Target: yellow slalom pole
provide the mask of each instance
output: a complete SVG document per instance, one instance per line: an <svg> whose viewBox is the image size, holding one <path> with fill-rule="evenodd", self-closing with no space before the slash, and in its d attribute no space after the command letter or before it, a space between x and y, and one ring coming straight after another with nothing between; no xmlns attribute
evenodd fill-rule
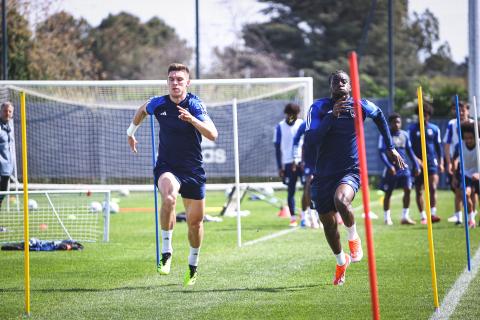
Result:
<svg viewBox="0 0 480 320"><path fill-rule="evenodd" d="M29 219L28 196L28 175L27 152L26 118L26 105L25 92L20 92L21 106L21 125L22 147L22 161L23 177L24 199L24 267L25 289L25 312L27 316L30 316L30 271L29 248Z"/></svg>
<svg viewBox="0 0 480 320"><path fill-rule="evenodd" d="M435 259L433 239L433 234L431 218L430 198L429 187L428 167L427 163L426 146L425 126L423 108L423 102L422 89L420 85L417 90L418 99L419 117L420 128L421 142L423 174L425 195L425 206L427 214L427 220L428 238L429 244L430 262L432 278L432 287L434 299L434 304L436 311L439 307L438 295L436 274Z"/></svg>

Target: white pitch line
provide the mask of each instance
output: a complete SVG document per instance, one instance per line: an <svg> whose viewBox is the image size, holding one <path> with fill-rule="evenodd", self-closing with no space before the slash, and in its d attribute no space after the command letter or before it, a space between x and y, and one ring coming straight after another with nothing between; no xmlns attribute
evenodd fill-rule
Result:
<svg viewBox="0 0 480 320"><path fill-rule="evenodd" d="M245 242L242 246L247 246L255 244L261 242L269 240L274 238L279 237L284 235L295 231L299 229L298 227L294 227L294 228L284 230L259 238L255 240Z"/></svg>
<svg viewBox="0 0 480 320"><path fill-rule="evenodd" d="M256 244L261 242L270 240L290 233L299 229L298 227L294 227L296 228L292 228L284 230L259 238L255 240L248 241L242 244L242 246L247 246ZM363 208L363 205L359 205L353 209L354 211L359 210ZM371 205L373 207L377 205L379 205L379 203L375 202ZM392 200L397 196L392 196L391 198Z"/></svg>
<svg viewBox="0 0 480 320"><path fill-rule="evenodd" d="M456 281L444 299L438 310L433 313L430 319L433 320L448 319L454 312L456 308L460 302L460 300L467 290L470 283L475 277L478 272L480 263L480 247L476 252L474 257L471 261L471 271L469 272L467 267Z"/></svg>

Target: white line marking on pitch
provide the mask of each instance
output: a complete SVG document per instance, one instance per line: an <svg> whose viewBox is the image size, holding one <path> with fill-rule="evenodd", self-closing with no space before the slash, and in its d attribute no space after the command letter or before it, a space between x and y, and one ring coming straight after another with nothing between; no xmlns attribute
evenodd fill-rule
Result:
<svg viewBox="0 0 480 320"><path fill-rule="evenodd" d="M280 231L279 232L268 235L255 240L248 241L242 244L242 246L247 246L251 245L272 239L288 234L299 229L300 228L296 227L294 228L288 229ZM359 210L363 208L363 205L359 205L352 210L356 211ZM370 205L373 207L380 204L381 203L374 202L374 203ZM392 201L395 197L396 196L392 196Z"/></svg>
<svg viewBox="0 0 480 320"><path fill-rule="evenodd" d="M430 319L433 320L448 319L454 312L456 308L460 302L460 300L467 290L470 283L475 277L478 272L479 268L480 260L480 247L476 252L474 257L471 261L471 271L469 272L467 266L456 281L448 293L445 297L442 303L437 311L433 313Z"/></svg>
<svg viewBox="0 0 480 320"><path fill-rule="evenodd" d="M294 227L294 228L283 230L276 233L271 234L260 238L255 240L245 242L242 246L247 246L255 244L261 242L269 240L274 238L279 237L284 235L295 231L299 229L298 227Z"/></svg>

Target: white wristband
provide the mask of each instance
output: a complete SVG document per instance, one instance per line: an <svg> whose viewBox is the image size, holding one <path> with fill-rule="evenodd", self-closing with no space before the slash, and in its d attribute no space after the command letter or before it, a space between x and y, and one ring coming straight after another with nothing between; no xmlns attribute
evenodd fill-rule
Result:
<svg viewBox="0 0 480 320"><path fill-rule="evenodd" d="M132 122L127 130L127 136L132 137L135 133L139 126L140 125L136 125Z"/></svg>

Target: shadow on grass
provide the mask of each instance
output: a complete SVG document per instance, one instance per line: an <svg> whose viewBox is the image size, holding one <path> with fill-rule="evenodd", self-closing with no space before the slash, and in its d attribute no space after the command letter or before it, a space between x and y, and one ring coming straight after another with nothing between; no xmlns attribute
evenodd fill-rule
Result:
<svg viewBox="0 0 480 320"><path fill-rule="evenodd" d="M321 284L313 284L309 285L292 286L274 287L270 287L272 288L267 287L247 288L235 288L213 289L196 290L192 286L190 291L188 288L181 290L174 290L170 292L196 293L204 293L227 292L240 292L244 291L273 293L286 292L293 292L310 289L312 288L325 286L327 285Z"/></svg>
<svg viewBox="0 0 480 320"><path fill-rule="evenodd" d="M30 290L33 292L53 293L58 292L107 292L124 291L147 290L152 290L159 289L164 287L179 286L179 283L173 283L169 284L155 286L143 286L135 287L131 286L114 288L55 288L35 289ZM0 294L5 293L20 292L24 292L24 288L12 288L4 289L0 288Z"/></svg>

